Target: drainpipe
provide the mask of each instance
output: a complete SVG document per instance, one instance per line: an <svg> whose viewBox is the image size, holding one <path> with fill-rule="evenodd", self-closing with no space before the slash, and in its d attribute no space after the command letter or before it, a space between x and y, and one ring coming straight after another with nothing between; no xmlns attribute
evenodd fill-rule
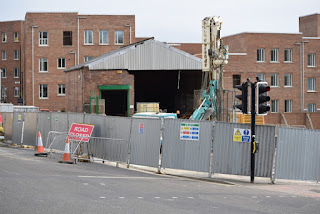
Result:
<svg viewBox="0 0 320 214"><path fill-rule="evenodd" d="M78 52L77 50L78 54L78 60L77 64L81 64L79 62L80 52L80 50L79 41L80 43L79 38L80 38L79 35L79 23L80 25L79 20L82 19L87 19L87 17L77 17L77 31L78 37L77 46Z"/></svg>
<svg viewBox="0 0 320 214"><path fill-rule="evenodd" d="M37 26L32 25L31 27L32 31L32 104L34 107L34 30L32 29L37 28L39 27Z"/></svg>
<svg viewBox="0 0 320 214"><path fill-rule="evenodd" d="M130 41L129 45L130 44L132 43L131 34L132 34L131 31L131 25L129 24L124 25L127 27L129 27L130 38L129 42Z"/></svg>

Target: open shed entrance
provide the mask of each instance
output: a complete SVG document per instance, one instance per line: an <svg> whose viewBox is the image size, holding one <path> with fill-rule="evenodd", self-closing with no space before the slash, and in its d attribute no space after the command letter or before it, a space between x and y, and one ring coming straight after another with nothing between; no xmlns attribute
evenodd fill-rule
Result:
<svg viewBox="0 0 320 214"><path fill-rule="evenodd" d="M129 108L129 90L130 86L128 85L106 85L102 86L99 86L100 93L100 97L101 99L105 99L105 113L106 115L119 116L128 116Z"/></svg>

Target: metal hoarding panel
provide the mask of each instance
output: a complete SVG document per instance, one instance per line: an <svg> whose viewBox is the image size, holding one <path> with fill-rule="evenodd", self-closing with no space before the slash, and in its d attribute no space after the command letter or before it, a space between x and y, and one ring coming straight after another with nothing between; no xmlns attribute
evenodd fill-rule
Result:
<svg viewBox="0 0 320 214"><path fill-rule="evenodd" d="M86 114L80 113L68 113L68 132L70 128L72 124L73 123L84 123L84 118Z"/></svg>
<svg viewBox="0 0 320 214"><path fill-rule="evenodd" d="M3 124L5 140L8 141L12 141L12 136L13 120L13 113L5 112L4 112L0 114L2 114L2 116Z"/></svg>
<svg viewBox="0 0 320 214"><path fill-rule="evenodd" d="M68 113L60 112L51 112L51 121L50 119L51 125L51 130L49 131L63 132L67 132L69 131L68 122Z"/></svg>
<svg viewBox="0 0 320 214"><path fill-rule="evenodd" d="M279 127L278 132L277 152L276 156L276 160L275 177L278 179L284 179L307 180L318 180L320 175L320 169L319 165L320 161L320 131L316 130L311 130L291 128L287 128Z"/></svg>
<svg viewBox="0 0 320 214"><path fill-rule="evenodd" d="M251 142L234 142L233 137L234 129L251 129L251 126L248 124L243 124L229 123L217 122L214 131L213 156L212 171L215 173L229 174L240 175L244 175L249 176L251 173ZM275 146L275 127L271 126L256 126L256 139L259 143L259 151L255 155L255 176L262 177L271 177L272 173L273 161Z"/></svg>
<svg viewBox="0 0 320 214"><path fill-rule="evenodd" d="M51 113L49 112L40 112L38 113L37 128L37 134L39 130L40 131L44 147L47 148L49 147L47 140L48 134L51 130Z"/></svg>
<svg viewBox="0 0 320 214"><path fill-rule="evenodd" d="M37 121L38 113L36 112L26 112L25 114L25 118L24 122L25 122L24 126L23 143L25 145L36 146L37 140Z"/></svg>
<svg viewBox="0 0 320 214"><path fill-rule="evenodd" d="M21 144L21 140L22 132L24 117L24 112L14 112L13 115L13 121L12 136L12 140L13 144Z"/></svg>
<svg viewBox="0 0 320 214"><path fill-rule="evenodd" d="M159 163L160 147L161 143L160 140L161 134L160 136L161 130L161 119L132 118L131 132L130 145L130 164L134 164L154 167L158 167Z"/></svg>
<svg viewBox="0 0 320 214"><path fill-rule="evenodd" d="M209 172L210 162L210 157L212 138L212 122L206 121L180 120L176 119L164 119L164 125L163 140L162 167L197 171ZM182 124L198 124L200 128L198 140L180 140L181 136L180 133Z"/></svg>

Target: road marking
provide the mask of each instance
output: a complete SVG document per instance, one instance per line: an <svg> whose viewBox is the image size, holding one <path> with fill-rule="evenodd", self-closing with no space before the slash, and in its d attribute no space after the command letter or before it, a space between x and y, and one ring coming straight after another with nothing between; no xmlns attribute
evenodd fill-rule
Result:
<svg viewBox="0 0 320 214"><path fill-rule="evenodd" d="M194 197L187 197L190 199L194 199Z"/></svg>
<svg viewBox="0 0 320 214"><path fill-rule="evenodd" d="M177 199L179 197L172 197L172 199Z"/></svg>
<svg viewBox="0 0 320 214"><path fill-rule="evenodd" d="M266 196L266 198L270 198L272 196Z"/></svg>
<svg viewBox="0 0 320 214"><path fill-rule="evenodd" d="M169 179L167 178L148 177L121 177L105 176L77 176L80 178L96 178L111 179L146 179L150 180L155 179Z"/></svg>
<svg viewBox="0 0 320 214"><path fill-rule="evenodd" d="M102 197L104 196L100 197L101 199L105 199L107 197Z"/></svg>
<svg viewBox="0 0 320 214"><path fill-rule="evenodd" d="M145 197L138 197L136 198L142 199Z"/></svg>
<svg viewBox="0 0 320 214"><path fill-rule="evenodd" d="M105 183L100 183L100 185L105 185Z"/></svg>
<svg viewBox="0 0 320 214"><path fill-rule="evenodd" d="M83 183L83 185L88 185L88 183Z"/></svg>
<svg viewBox="0 0 320 214"><path fill-rule="evenodd" d="M153 197L156 199L160 199L160 197Z"/></svg>
<svg viewBox="0 0 320 214"><path fill-rule="evenodd" d="M124 199L126 197L119 197L119 199Z"/></svg>

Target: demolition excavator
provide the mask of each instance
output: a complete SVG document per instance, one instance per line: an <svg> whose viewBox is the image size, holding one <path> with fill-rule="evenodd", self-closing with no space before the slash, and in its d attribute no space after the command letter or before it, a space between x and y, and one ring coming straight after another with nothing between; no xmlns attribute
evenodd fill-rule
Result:
<svg viewBox="0 0 320 214"><path fill-rule="evenodd" d="M192 120L207 120L207 119L219 121L221 116L222 102L222 90L223 66L228 63L228 46L225 46L222 41L220 36L221 30L222 20L220 16L205 17L202 22L202 78L201 91L202 93L199 100L199 107L195 110L190 118Z"/></svg>

